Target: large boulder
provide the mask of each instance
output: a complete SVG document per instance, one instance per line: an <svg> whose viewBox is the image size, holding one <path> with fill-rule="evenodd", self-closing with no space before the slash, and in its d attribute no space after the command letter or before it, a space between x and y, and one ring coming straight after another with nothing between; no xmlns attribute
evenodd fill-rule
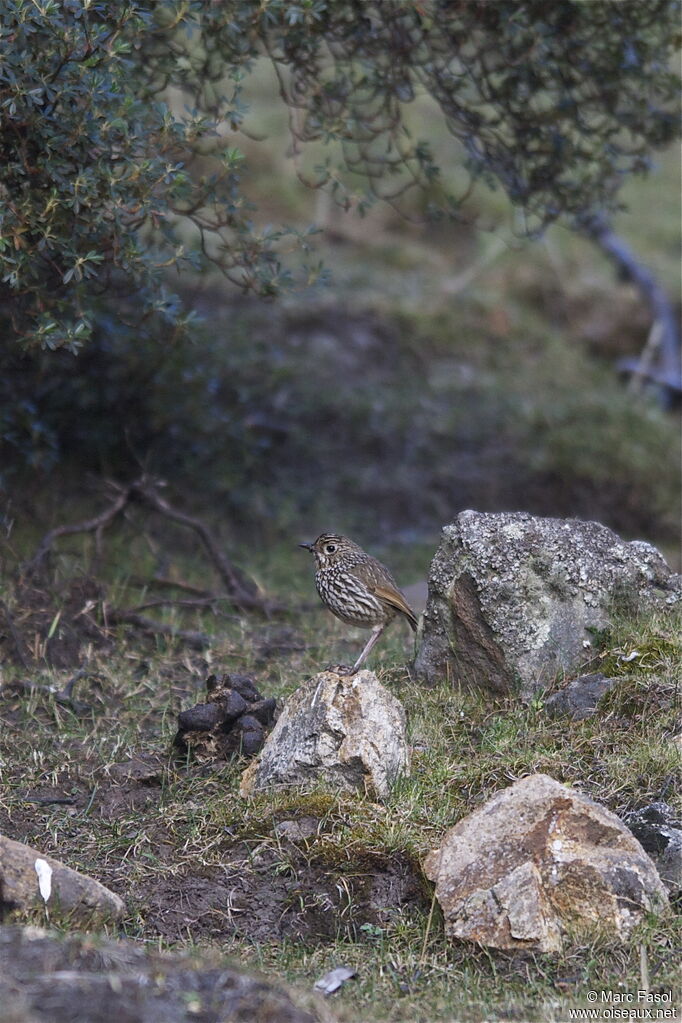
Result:
<svg viewBox="0 0 682 1023"><path fill-rule="evenodd" d="M288 699L276 724L258 758L243 774L240 792L244 796L275 787L306 785L322 780L339 789L366 792L377 798L386 798L393 780L408 769L409 758L405 730L405 712L399 701L380 683L373 671L363 670L352 676L344 676L331 671L322 672L306 682Z"/></svg>
<svg viewBox="0 0 682 1023"><path fill-rule="evenodd" d="M13 910L24 911L44 904L49 908L56 905L83 923L93 918L103 919L118 919L123 915L125 906L121 898L94 879L75 870L31 847L0 835L0 915Z"/></svg>
<svg viewBox="0 0 682 1023"><path fill-rule="evenodd" d="M528 696L551 681L560 671L572 675L590 655L593 631L605 628L615 604L637 606L672 603L682 598L682 579L674 574L656 549L641 541L625 542L608 528L595 522L534 517L526 513L483 513L464 511L445 529L430 570L428 600L420 630L415 670L429 684L448 677L464 685L473 684L500 695L518 692Z"/></svg>
<svg viewBox="0 0 682 1023"><path fill-rule="evenodd" d="M566 936L595 936L605 933L623 941L648 911L668 911L667 894L653 864L631 832L615 815L591 800L547 776L540 774L520 779L449 830L439 848L429 853L424 864L427 876L436 883L436 896L443 910L447 935L499 948L551 952L560 951Z"/></svg>

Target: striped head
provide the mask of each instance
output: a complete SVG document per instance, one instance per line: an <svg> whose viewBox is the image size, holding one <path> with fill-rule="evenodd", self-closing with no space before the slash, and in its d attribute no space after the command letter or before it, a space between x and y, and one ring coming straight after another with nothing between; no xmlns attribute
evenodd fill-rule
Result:
<svg viewBox="0 0 682 1023"><path fill-rule="evenodd" d="M299 546L310 551L315 559L316 570L331 568L344 562L350 555L354 561L360 556L361 559L367 556L359 546L347 537L338 534L322 533L312 544L308 543L299 544Z"/></svg>

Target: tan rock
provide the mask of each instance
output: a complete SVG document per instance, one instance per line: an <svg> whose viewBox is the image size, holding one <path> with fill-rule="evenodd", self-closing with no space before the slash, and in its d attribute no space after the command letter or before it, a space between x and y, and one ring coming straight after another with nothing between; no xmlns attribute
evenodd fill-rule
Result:
<svg viewBox="0 0 682 1023"><path fill-rule="evenodd" d="M425 858L425 873L436 885L436 896L444 912L447 935L505 949L521 948L544 952L559 951L567 934L597 934L607 930L613 936L625 940L636 923L649 911L667 912L668 897L651 860L625 825L605 808L547 776L540 774L519 780L448 831L440 847Z"/></svg>
<svg viewBox="0 0 682 1023"><path fill-rule="evenodd" d="M360 790L380 799L386 797L394 778L408 770L409 757L405 731L405 712L399 701L380 683L373 671L363 670L352 676L344 676L331 672L322 672L305 683L288 699L276 724L258 758L244 772L240 789L243 797L271 788L311 784L321 779L338 788L353 791Z"/></svg>
<svg viewBox="0 0 682 1023"><path fill-rule="evenodd" d="M66 866L59 861L28 846L0 835L0 908L25 910L45 904L48 908L58 905L62 911L71 912L82 921L94 917L119 919L123 914L125 907L122 899L97 881Z"/></svg>

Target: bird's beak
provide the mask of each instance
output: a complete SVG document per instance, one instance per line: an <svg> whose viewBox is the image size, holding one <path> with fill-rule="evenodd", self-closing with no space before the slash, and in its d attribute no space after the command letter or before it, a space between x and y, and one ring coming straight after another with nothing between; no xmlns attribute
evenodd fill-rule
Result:
<svg viewBox="0 0 682 1023"><path fill-rule="evenodd" d="M312 550L313 545L310 543L302 543L298 545L301 548L303 548L309 551L313 551Z"/></svg>

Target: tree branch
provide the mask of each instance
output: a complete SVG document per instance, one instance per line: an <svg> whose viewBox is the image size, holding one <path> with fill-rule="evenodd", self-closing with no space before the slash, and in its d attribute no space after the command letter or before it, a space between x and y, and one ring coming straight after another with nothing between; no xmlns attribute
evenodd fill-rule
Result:
<svg viewBox="0 0 682 1023"><path fill-rule="evenodd" d="M601 248L625 278L632 281L640 291L652 314L654 337L657 343L655 352L651 352L651 344L638 360L624 359L619 362L619 368L627 372L649 380L658 387L662 404L668 408L682 393L680 350L680 337L677 318L667 294L650 269L640 263L630 248L611 228L604 216L595 216L581 220L580 227L585 234Z"/></svg>
<svg viewBox="0 0 682 1023"><path fill-rule="evenodd" d="M158 493L155 482L148 477L143 476L125 488L110 482L117 496L102 513L94 517L75 524L58 526L48 532L41 541L32 559L25 567L25 572L30 575L38 569L59 537L86 532L94 532L98 542L101 534L128 505L137 501L197 533L226 589L226 594L206 594L214 599L225 599L243 610L257 610L267 615L274 611L279 610L279 606L267 600L259 591L257 586L226 557L217 539L202 520L177 509ZM175 584L182 588L187 588L187 584Z"/></svg>

